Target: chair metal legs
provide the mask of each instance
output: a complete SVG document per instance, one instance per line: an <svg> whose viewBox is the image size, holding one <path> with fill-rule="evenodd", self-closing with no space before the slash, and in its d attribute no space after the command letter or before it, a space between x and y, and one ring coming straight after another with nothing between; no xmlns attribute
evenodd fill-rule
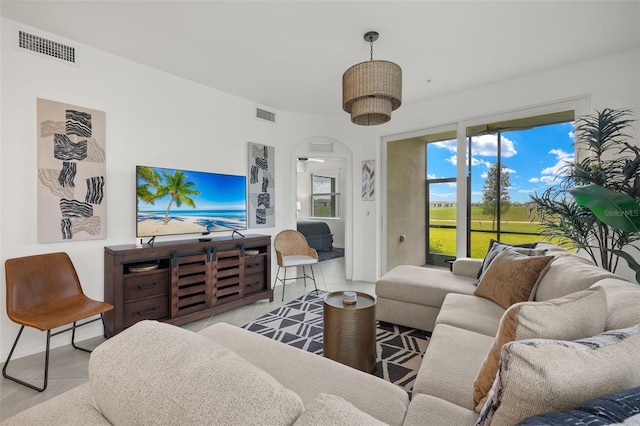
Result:
<svg viewBox="0 0 640 426"><path fill-rule="evenodd" d="M311 270L311 277L308 278L311 278L313 280L315 289L316 291L316 295L318 294L318 290L315 278L315 275L313 269L313 265L309 265ZM304 266L303 268L303 274L304 272ZM306 277L306 274L305 275Z"/></svg>
<svg viewBox="0 0 640 426"><path fill-rule="evenodd" d="M14 351L25 327L26 326L22 325L11 349L2 371L3 377L23 385L40 392L44 391L47 388L48 376L49 354L51 331L47 330L46 350L45 355L45 363L44 380L44 384L42 388L37 387L31 384L21 380L15 377L8 375L6 371Z"/></svg>
<svg viewBox="0 0 640 426"><path fill-rule="evenodd" d="M318 294L318 290L313 269L313 265L309 265L311 270L311 276L307 275L304 264L302 268L303 275L298 277L288 278L286 276L287 271L287 267L284 267L284 274L283 278L279 278L280 266L278 268L274 285L274 290L278 281L281 281L283 285L282 300L284 302L284 298L285 286L286 280L292 280L303 279L306 288L306 280L307 278L311 279L314 283L315 289Z"/></svg>
<svg viewBox="0 0 640 426"><path fill-rule="evenodd" d="M57 333L56 334L71 330L72 332L72 347L76 349L84 351L90 353L93 351L92 350L81 347L75 344L75 331L78 327L100 320L102 321L103 328L105 336L107 339L110 337L104 319L104 315L100 313L100 317L91 320L76 326L76 322L73 323L73 327L70 328Z"/></svg>
<svg viewBox="0 0 640 426"><path fill-rule="evenodd" d="M25 327L26 326L22 325L12 347L2 370L3 377L23 385L40 392L44 391L47 387L48 383L48 377L50 353L50 339L54 336L72 330L72 344L73 348L88 352L92 352L91 350L77 346L75 343L75 329L82 326L96 321L101 320L103 325L104 331L108 338L108 333L104 319L104 315L100 313L100 317L90 320L78 325L74 321L73 326L51 334L51 330L47 330L47 335L45 355L44 377L43 386L39 387L7 374L7 368L11 359L18 342Z"/></svg>

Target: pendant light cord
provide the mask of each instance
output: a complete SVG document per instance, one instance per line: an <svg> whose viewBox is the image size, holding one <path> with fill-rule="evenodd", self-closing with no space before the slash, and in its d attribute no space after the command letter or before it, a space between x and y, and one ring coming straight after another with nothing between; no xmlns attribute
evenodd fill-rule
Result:
<svg viewBox="0 0 640 426"><path fill-rule="evenodd" d="M373 58L373 41L371 37L370 39L370 59L372 62Z"/></svg>

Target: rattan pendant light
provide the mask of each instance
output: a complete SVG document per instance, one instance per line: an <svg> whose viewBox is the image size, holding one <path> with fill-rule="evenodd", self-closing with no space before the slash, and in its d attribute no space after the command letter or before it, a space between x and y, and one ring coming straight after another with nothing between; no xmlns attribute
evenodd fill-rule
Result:
<svg viewBox="0 0 640 426"><path fill-rule="evenodd" d="M354 124L363 125L376 125L388 122L391 118L391 112L401 106L402 82L402 70L398 65L392 62L379 60L373 60L373 42L377 40L379 36L377 32L371 31L364 34L364 39L370 43L371 49L371 56L369 61L356 64L347 70L343 75L343 110L351 114L351 120Z"/></svg>

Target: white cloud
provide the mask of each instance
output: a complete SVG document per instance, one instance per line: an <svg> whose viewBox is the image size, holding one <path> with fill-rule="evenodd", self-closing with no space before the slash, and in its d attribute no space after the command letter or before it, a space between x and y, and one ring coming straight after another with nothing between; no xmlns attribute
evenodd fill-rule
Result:
<svg viewBox="0 0 640 426"><path fill-rule="evenodd" d="M484 135L476 136L472 138L472 156L497 156L497 134ZM501 154L503 158L511 157L517 154L513 141L503 136L501 137Z"/></svg>
<svg viewBox="0 0 640 426"><path fill-rule="evenodd" d="M560 149L553 149L549 151L549 154L555 155L558 159L565 160L569 160L573 161L574 157L574 153L568 153Z"/></svg>
<svg viewBox="0 0 640 426"><path fill-rule="evenodd" d="M554 175L549 175L545 176L540 177L540 181L548 186L550 186L560 182L560 180L558 176Z"/></svg>
<svg viewBox="0 0 640 426"><path fill-rule="evenodd" d="M434 146L439 148L446 149L452 152L457 152L457 142L454 138L454 140L452 140L437 142L430 143L430 145Z"/></svg>
<svg viewBox="0 0 640 426"><path fill-rule="evenodd" d="M559 178L567 174L566 167L567 163L573 162L575 157L573 153L569 153L560 149L552 149L548 153L556 157L556 163L541 170L540 177L535 177L528 180L531 182L540 182L548 186L550 186L559 183L560 179Z"/></svg>
<svg viewBox="0 0 640 426"><path fill-rule="evenodd" d="M472 160L472 166L483 166L487 168L488 170L491 166L493 164L489 161L480 159L476 157L473 157Z"/></svg>
<svg viewBox="0 0 640 426"><path fill-rule="evenodd" d="M559 153L551 152L549 153L555 154L557 158L557 162L553 165L545 168L541 171L541 175L546 175L561 176L567 174L566 166L568 162L573 162L574 158L573 155L570 155L564 152L560 151Z"/></svg>

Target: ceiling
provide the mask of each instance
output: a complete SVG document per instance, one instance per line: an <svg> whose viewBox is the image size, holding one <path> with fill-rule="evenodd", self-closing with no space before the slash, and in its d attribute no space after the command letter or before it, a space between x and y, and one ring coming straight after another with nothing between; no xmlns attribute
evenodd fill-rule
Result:
<svg viewBox="0 0 640 426"><path fill-rule="evenodd" d="M394 61L403 68L403 101L405 105L495 82L640 47L640 1L586 1L568 0L546 1L303 1L156 1L152 0L132 1L1 1L1 16L61 37L77 46L87 45L252 101L259 105L283 111L319 114L341 114L341 76L349 66L369 59L370 46L362 37L369 30L379 31L381 37L374 44L374 58Z"/></svg>

